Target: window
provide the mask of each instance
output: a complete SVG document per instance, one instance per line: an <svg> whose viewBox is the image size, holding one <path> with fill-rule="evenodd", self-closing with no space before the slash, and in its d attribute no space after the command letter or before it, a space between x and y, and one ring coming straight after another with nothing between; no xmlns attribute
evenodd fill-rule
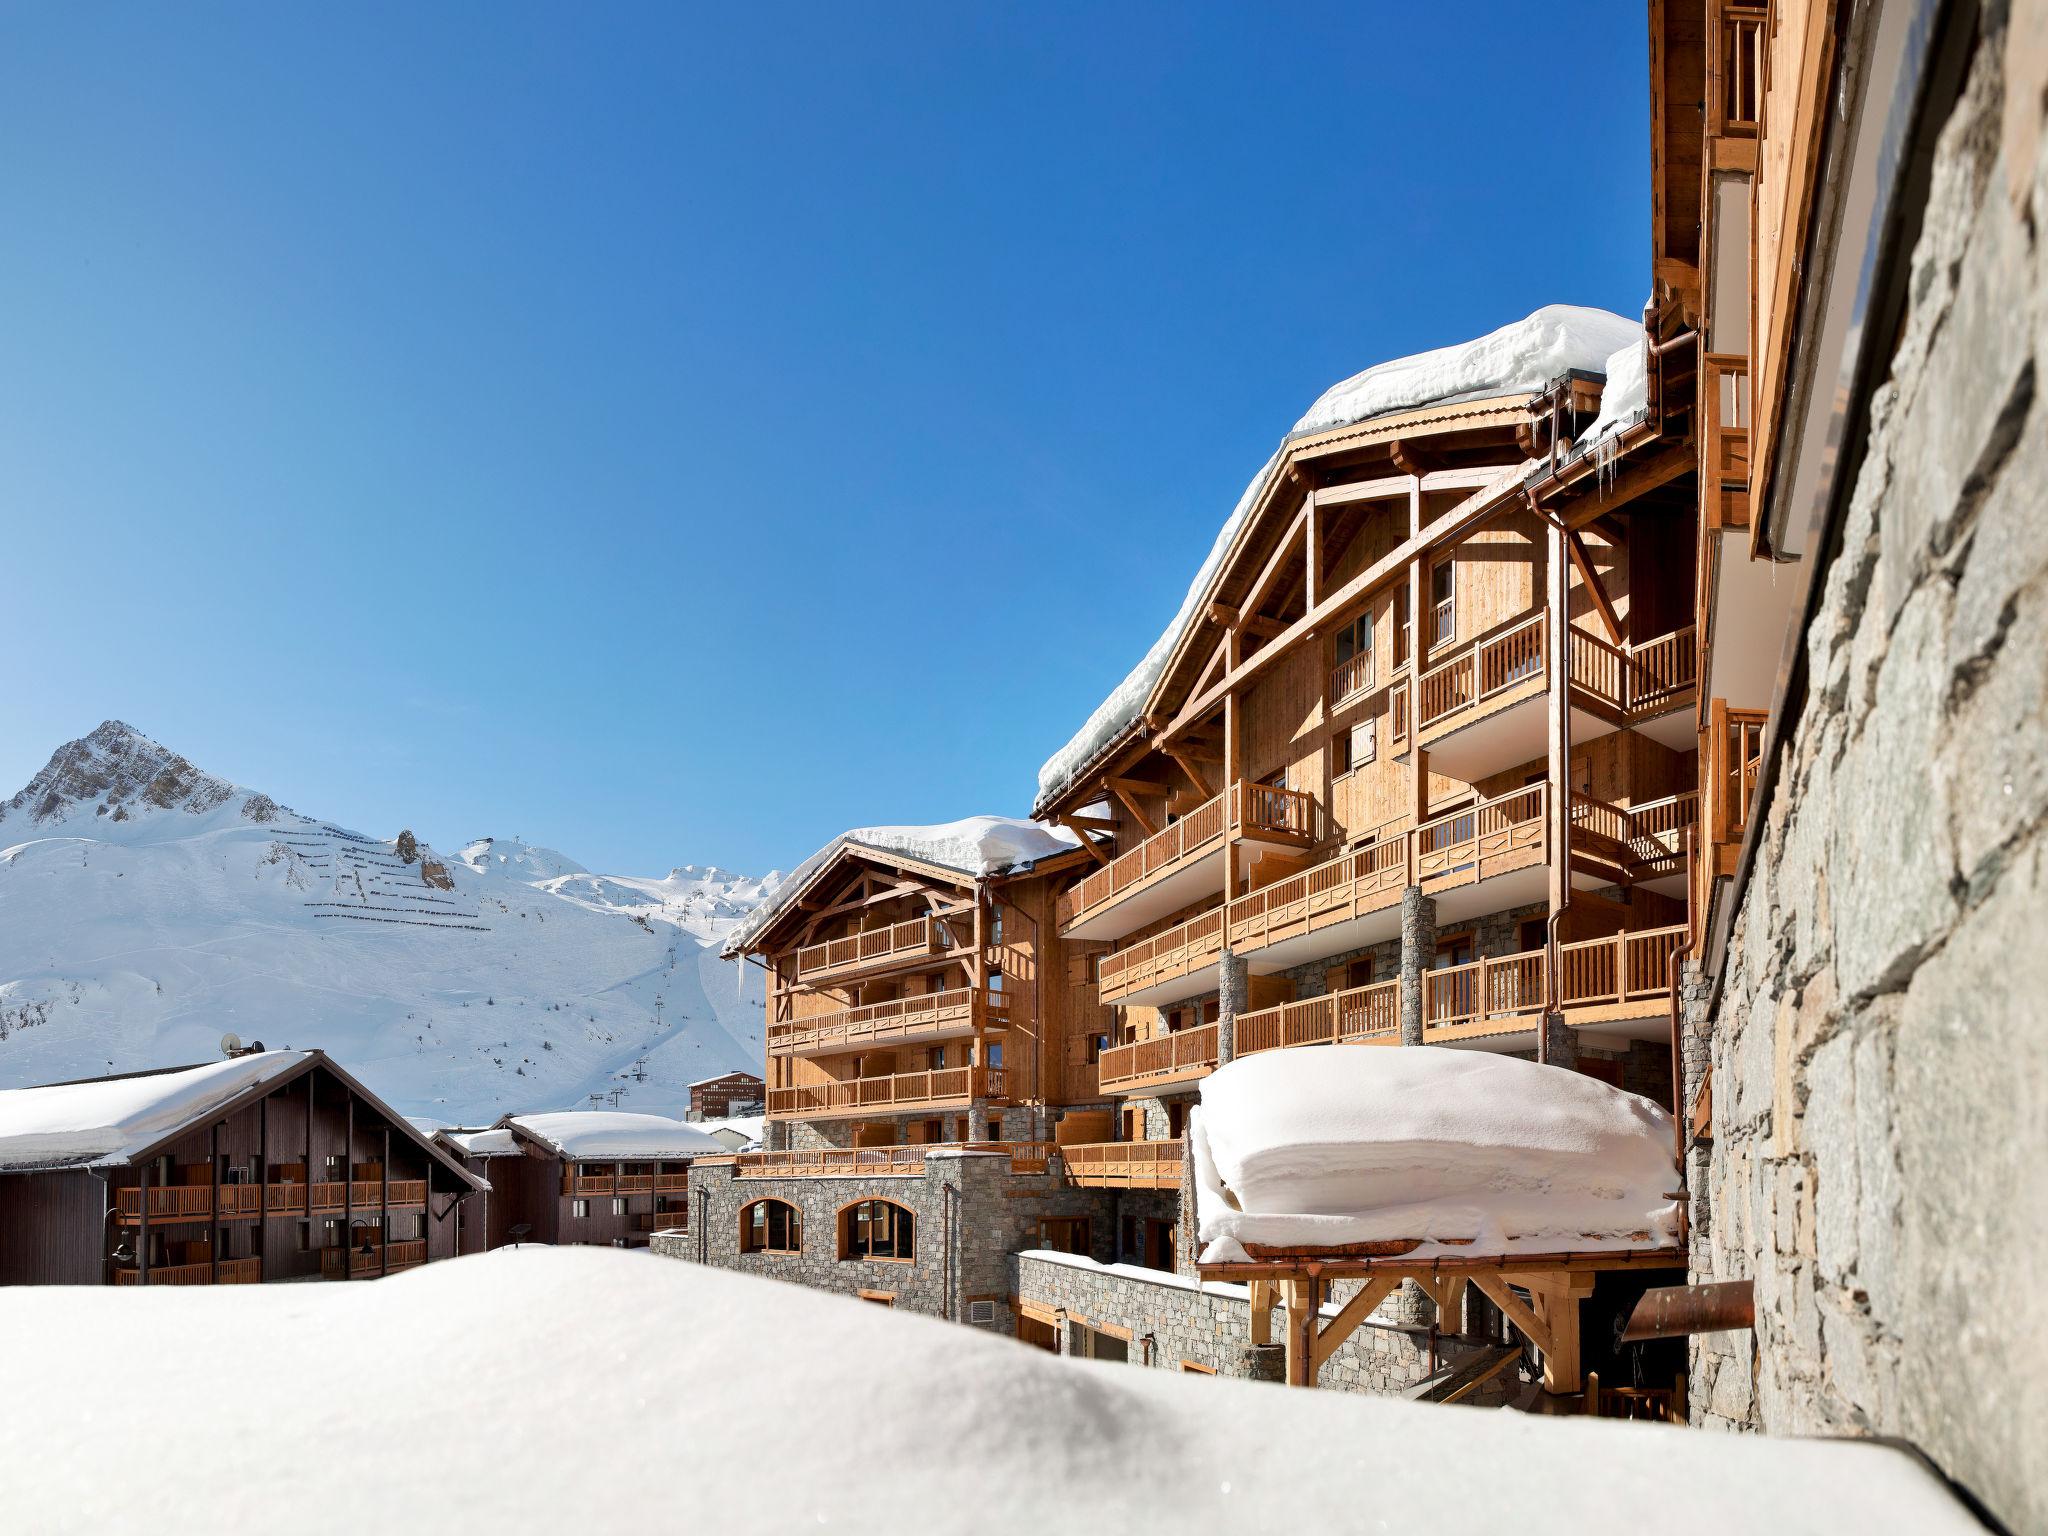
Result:
<svg viewBox="0 0 2048 1536"><path fill-rule="evenodd" d="M625 1216L627 1212L627 1199L616 1197L611 1201L612 1215L616 1217Z"/></svg>
<svg viewBox="0 0 2048 1536"><path fill-rule="evenodd" d="M1455 560L1447 558L1432 566L1430 573L1431 624L1430 631L1432 647L1444 645L1454 638L1456 631L1455 608Z"/></svg>
<svg viewBox="0 0 2048 1536"><path fill-rule="evenodd" d="M1078 1323L1069 1323L1069 1355L1098 1360L1129 1361L1128 1339Z"/></svg>
<svg viewBox="0 0 2048 1536"><path fill-rule="evenodd" d="M1474 936L1470 932L1440 937L1437 944L1432 968L1440 970L1467 964L1475 959Z"/></svg>
<svg viewBox="0 0 2048 1536"><path fill-rule="evenodd" d="M740 1248L743 1253L795 1254L801 1251L801 1220L796 1208L786 1202L775 1199L760 1199L749 1204L740 1211Z"/></svg>
<svg viewBox="0 0 2048 1536"><path fill-rule="evenodd" d="M1042 1217L1040 1221L1039 1246L1050 1250L1085 1256L1090 1253L1090 1223L1087 1217Z"/></svg>
<svg viewBox="0 0 2048 1536"><path fill-rule="evenodd" d="M1190 1105L1185 1101L1172 1101L1165 1105L1169 1139L1181 1139L1184 1134L1187 1115Z"/></svg>
<svg viewBox="0 0 2048 1536"><path fill-rule="evenodd" d="M1340 776L1377 759L1377 716L1361 722L1337 734L1334 741L1334 772Z"/></svg>
<svg viewBox="0 0 2048 1536"><path fill-rule="evenodd" d="M1110 1036L1106 1033L1091 1033L1085 1037L1086 1053L1087 1064L1098 1064L1102 1052L1110 1048Z"/></svg>
<svg viewBox="0 0 2048 1536"><path fill-rule="evenodd" d="M1001 1142L1003 1138L1003 1122L1000 1116L990 1115L988 1122L988 1139L992 1142Z"/></svg>
<svg viewBox="0 0 2048 1536"><path fill-rule="evenodd" d="M1410 656L1411 630L1409 618L1409 594L1405 582L1395 589L1393 596L1393 627L1394 649L1393 663L1397 668L1406 665Z"/></svg>
<svg viewBox="0 0 2048 1536"><path fill-rule="evenodd" d="M1004 1049L1002 1041L986 1041L984 1046L985 1065L995 1068L1001 1068L1004 1063Z"/></svg>
<svg viewBox="0 0 2048 1536"><path fill-rule="evenodd" d="M908 1262L914 1259L914 1216L907 1208L882 1200L866 1200L848 1206L840 1214L840 1256L842 1260L864 1259Z"/></svg>
<svg viewBox="0 0 2048 1536"><path fill-rule="evenodd" d="M578 1219L587 1218L589 1214L589 1203L587 1199L578 1198L572 1200L572 1217Z"/></svg>
<svg viewBox="0 0 2048 1536"><path fill-rule="evenodd" d="M1333 692L1336 698L1346 698L1370 686L1374 679L1374 627L1371 613L1367 612L1359 616L1339 630L1335 638L1335 672L1333 678Z"/></svg>

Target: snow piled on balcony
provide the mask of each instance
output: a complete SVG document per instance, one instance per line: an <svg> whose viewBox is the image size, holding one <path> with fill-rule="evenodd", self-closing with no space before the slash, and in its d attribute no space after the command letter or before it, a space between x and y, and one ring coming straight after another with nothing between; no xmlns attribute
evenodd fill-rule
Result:
<svg viewBox="0 0 2048 1536"><path fill-rule="evenodd" d="M1534 393L1568 370L1601 371L1622 348L1640 342L1641 324L1602 309L1552 304L1474 340L1377 364L1329 388L1296 424L1287 438L1354 424L1392 412L1505 394ZM1178 612L1154 645L1077 732L1039 771L1037 805L1042 806L1066 788L1081 769L1135 721L1185 632L1192 626L1224 557L1280 463L1285 440L1241 494L1198 571Z"/></svg>
<svg viewBox="0 0 2048 1536"><path fill-rule="evenodd" d="M1502 1055L1437 1047L1380 1048L1341 1046L1278 1050L1239 1059L1204 1080L1192 1140L1203 1262L1242 1261L1248 1245L1310 1248L1422 1238L1421 1257L1654 1247L1677 1241L1672 1117L1653 1102L1575 1072Z"/></svg>
<svg viewBox="0 0 2048 1536"><path fill-rule="evenodd" d="M724 1155L726 1147L694 1126L667 1117L619 1111L597 1110L553 1112L512 1117L509 1123L572 1160L603 1160L684 1159L704 1155Z"/></svg>
<svg viewBox="0 0 2048 1536"><path fill-rule="evenodd" d="M722 953L728 958L743 954L789 902L796 899L816 872L849 845L915 859L975 877L1002 874L1079 847L1077 835L1064 827L1004 816L981 815L942 824L863 827L845 832L805 861L726 938Z"/></svg>
<svg viewBox="0 0 2048 1536"><path fill-rule="evenodd" d="M20 1170L91 1164L118 1164L182 1127L204 1117L252 1087L282 1075L309 1059L310 1052L281 1050L252 1053L189 1068L65 1084L0 1091L0 1169Z"/></svg>
<svg viewBox="0 0 2048 1536"><path fill-rule="evenodd" d="M1872 1441L1689 1434L1656 1424L1471 1411L1057 1357L975 1330L752 1276L607 1249L528 1247L439 1263L375 1283L171 1288L23 1287L0 1310L0 1354L17 1411L0 1446L9 1527L38 1533L280 1531L312 1536L380 1528L517 1533L712 1528L761 1533L877 1528L1153 1532L1369 1529L1553 1536L1654 1525L1668 1532L1981 1531L1943 1485L1909 1454ZM102 1426L117 1407L123 1422L149 1425L111 1449Z"/></svg>

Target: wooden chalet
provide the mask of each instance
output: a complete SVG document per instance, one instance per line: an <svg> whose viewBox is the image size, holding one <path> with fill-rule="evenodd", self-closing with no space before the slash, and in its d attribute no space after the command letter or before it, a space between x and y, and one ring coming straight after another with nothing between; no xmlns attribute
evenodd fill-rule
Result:
<svg viewBox="0 0 2048 1536"><path fill-rule="evenodd" d="M1095 1065L1111 1016L1057 934L1054 895L1087 861L1087 854L1059 845L1045 857L993 874L842 838L736 953L757 957L769 975L767 1042L769 1147L918 1148L939 1143L1040 1143L1048 1140L1053 1110L1100 1098Z"/></svg>
<svg viewBox="0 0 2048 1536"><path fill-rule="evenodd" d="M689 1116L691 1120L719 1119L756 1113L765 1105L765 1079L744 1071L733 1071L689 1084Z"/></svg>
<svg viewBox="0 0 2048 1536"><path fill-rule="evenodd" d="M482 1188L476 1177L320 1051L254 1051L212 1063L0 1092L0 1284L221 1284L374 1278L456 1254L457 1211Z"/></svg>
<svg viewBox="0 0 2048 1536"><path fill-rule="evenodd" d="M490 1187L463 1224L460 1252L469 1253L520 1243L637 1247L647 1245L656 1232L688 1230L688 1165L699 1156L726 1154L726 1146L691 1125L667 1117L606 1110L507 1115L488 1128L449 1128L436 1134L438 1144Z"/></svg>

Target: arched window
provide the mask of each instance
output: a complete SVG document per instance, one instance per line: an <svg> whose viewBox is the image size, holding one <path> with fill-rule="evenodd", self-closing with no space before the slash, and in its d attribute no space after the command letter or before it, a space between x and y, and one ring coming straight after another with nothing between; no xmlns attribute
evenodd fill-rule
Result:
<svg viewBox="0 0 2048 1536"><path fill-rule="evenodd" d="M914 1259L914 1217L910 1210L888 1201L876 1199L858 1202L843 1209L840 1214L839 1255L841 1259L883 1259L909 1262Z"/></svg>
<svg viewBox="0 0 2048 1536"><path fill-rule="evenodd" d="M801 1248L801 1217L795 1207L780 1199L765 1198L749 1203L740 1210L740 1251L744 1253L797 1254Z"/></svg>

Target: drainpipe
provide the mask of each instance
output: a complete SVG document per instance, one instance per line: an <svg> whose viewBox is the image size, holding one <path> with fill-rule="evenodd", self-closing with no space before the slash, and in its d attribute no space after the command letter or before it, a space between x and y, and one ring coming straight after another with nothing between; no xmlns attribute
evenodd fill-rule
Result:
<svg viewBox="0 0 2048 1536"><path fill-rule="evenodd" d="M101 1286L111 1285L111 1259L109 1253L108 1229L113 1212L110 1180L105 1174L88 1166L87 1171L102 1184L102 1212L100 1254Z"/></svg>
<svg viewBox="0 0 2048 1536"><path fill-rule="evenodd" d="M1561 527L1552 521L1551 546L1549 647L1552 684L1553 734L1556 744L1548 790L1554 801L1550 816L1557 833L1551 853L1557 872L1557 895L1549 915L1544 987L1544 1013L1537 1043L1537 1061L1547 1063L1553 1020L1561 1027L1560 926L1571 905L1572 889L1570 855L1571 813L1570 763L1571 749L1568 556ZM1533 491L1528 492L1531 509L1542 515Z"/></svg>

